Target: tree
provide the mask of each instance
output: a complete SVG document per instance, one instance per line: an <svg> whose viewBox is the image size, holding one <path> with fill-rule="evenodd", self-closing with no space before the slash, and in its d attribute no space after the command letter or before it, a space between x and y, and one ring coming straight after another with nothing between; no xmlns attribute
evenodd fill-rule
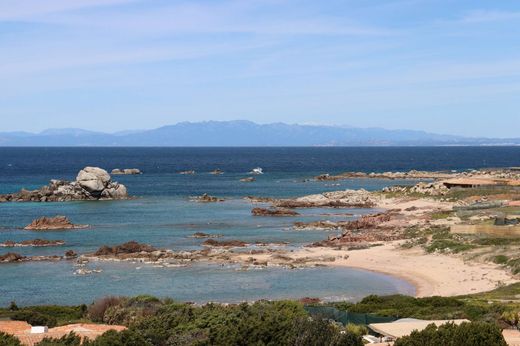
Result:
<svg viewBox="0 0 520 346"><path fill-rule="evenodd" d="M25 321L33 326L42 326L55 327L57 324L57 319L52 316L34 311L26 310L28 311L18 311L11 316L11 320Z"/></svg>

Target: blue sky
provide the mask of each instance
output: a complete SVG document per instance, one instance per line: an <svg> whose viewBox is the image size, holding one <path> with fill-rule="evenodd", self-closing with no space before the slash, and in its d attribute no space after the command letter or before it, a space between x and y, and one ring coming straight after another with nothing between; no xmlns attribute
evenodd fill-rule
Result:
<svg viewBox="0 0 520 346"><path fill-rule="evenodd" d="M48 128L75 127L93 130L112 131L157 127L182 121L247 119L261 123L276 122L347 125L351 126L418 129L434 132L475 136L520 137L520 1L436 0L327 0L323 1L267 0L219 1L129 0L0 0L0 131L38 131Z"/></svg>

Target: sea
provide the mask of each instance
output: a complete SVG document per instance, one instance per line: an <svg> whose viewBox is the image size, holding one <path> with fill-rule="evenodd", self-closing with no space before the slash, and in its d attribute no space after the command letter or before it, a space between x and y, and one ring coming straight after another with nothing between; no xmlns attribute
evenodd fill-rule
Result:
<svg viewBox="0 0 520 346"><path fill-rule="evenodd" d="M53 179L74 180L79 170L86 166L98 166L110 171L115 168L139 168L143 175L112 177L125 185L134 199L122 201L91 201L56 203L0 203L0 242L40 238L65 240L65 246L40 248L0 248L0 254L13 251L26 255L61 255L68 249L80 254L94 251L103 245L115 245L133 240L162 248L177 250L200 249L202 240L189 237L196 232L222 234L224 239L239 239L248 242L288 242L291 250L322 239L336 232L316 231L297 231L292 228L293 222L329 219L350 220L375 211L370 209L345 209L340 212L316 208L301 211L302 216L281 218L253 217L250 212L253 206L245 197L250 196L285 198L345 189L379 190L386 186L415 184L412 180L350 179L338 181L314 181L312 177L325 173L335 174L348 171L374 172L420 170L459 171L490 167L520 166L520 147L389 147L229 148L59 148L18 148L0 147L0 194L39 188ZM368 271L330 266L304 269L270 268L243 270L240 266L196 264L187 267L167 268L128 262L90 262L87 267L101 272L78 276L74 261L0 264L0 306L6 306L13 300L19 305L54 304L87 304L103 296L148 294L196 303L252 301L262 299L298 299L304 297L316 297L332 301L356 301L369 294L414 294L415 290L411 284L398 278ZM77 224L89 224L90 228L64 231L27 231L22 229L37 217L64 215ZM189 199L206 193L225 198L221 203L197 203ZM262 167L264 174L255 176L256 182L241 182L255 167ZM179 171L196 170L194 175L179 175ZM223 170L222 176L209 174L214 169Z"/></svg>

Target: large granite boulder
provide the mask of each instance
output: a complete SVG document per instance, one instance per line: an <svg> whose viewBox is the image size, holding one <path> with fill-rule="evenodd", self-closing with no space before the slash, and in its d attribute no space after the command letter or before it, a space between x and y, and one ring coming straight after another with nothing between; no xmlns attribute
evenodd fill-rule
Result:
<svg viewBox="0 0 520 346"><path fill-rule="evenodd" d="M81 187L92 193L99 194L105 189L111 180L111 178L107 171L97 167L86 167L79 172L77 176L76 181Z"/></svg>

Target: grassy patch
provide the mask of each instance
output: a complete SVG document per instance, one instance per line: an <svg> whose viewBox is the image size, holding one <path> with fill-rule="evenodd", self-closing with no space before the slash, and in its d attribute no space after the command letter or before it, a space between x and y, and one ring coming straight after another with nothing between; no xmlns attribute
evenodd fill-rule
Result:
<svg viewBox="0 0 520 346"><path fill-rule="evenodd" d="M496 263L497 264L505 264L509 261L509 257L504 255L497 255L492 258L492 262Z"/></svg>
<svg viewBox="0 0 520 346"><path fill-rule="evenodd" d="M435 239L428 245L425 248L428 253L436 252L458 253L470 250L476 248L476 245L463 243L454 240L448 239Z"/></svg>
<svg viewBox="0 0 520 346"><path fill-rule="evenodd" d="M446 219L450 217L454 216L454 212L450 211L443 211L441 212L436 212L431 214L431 218L434 220L437 220Z"/></svg>

